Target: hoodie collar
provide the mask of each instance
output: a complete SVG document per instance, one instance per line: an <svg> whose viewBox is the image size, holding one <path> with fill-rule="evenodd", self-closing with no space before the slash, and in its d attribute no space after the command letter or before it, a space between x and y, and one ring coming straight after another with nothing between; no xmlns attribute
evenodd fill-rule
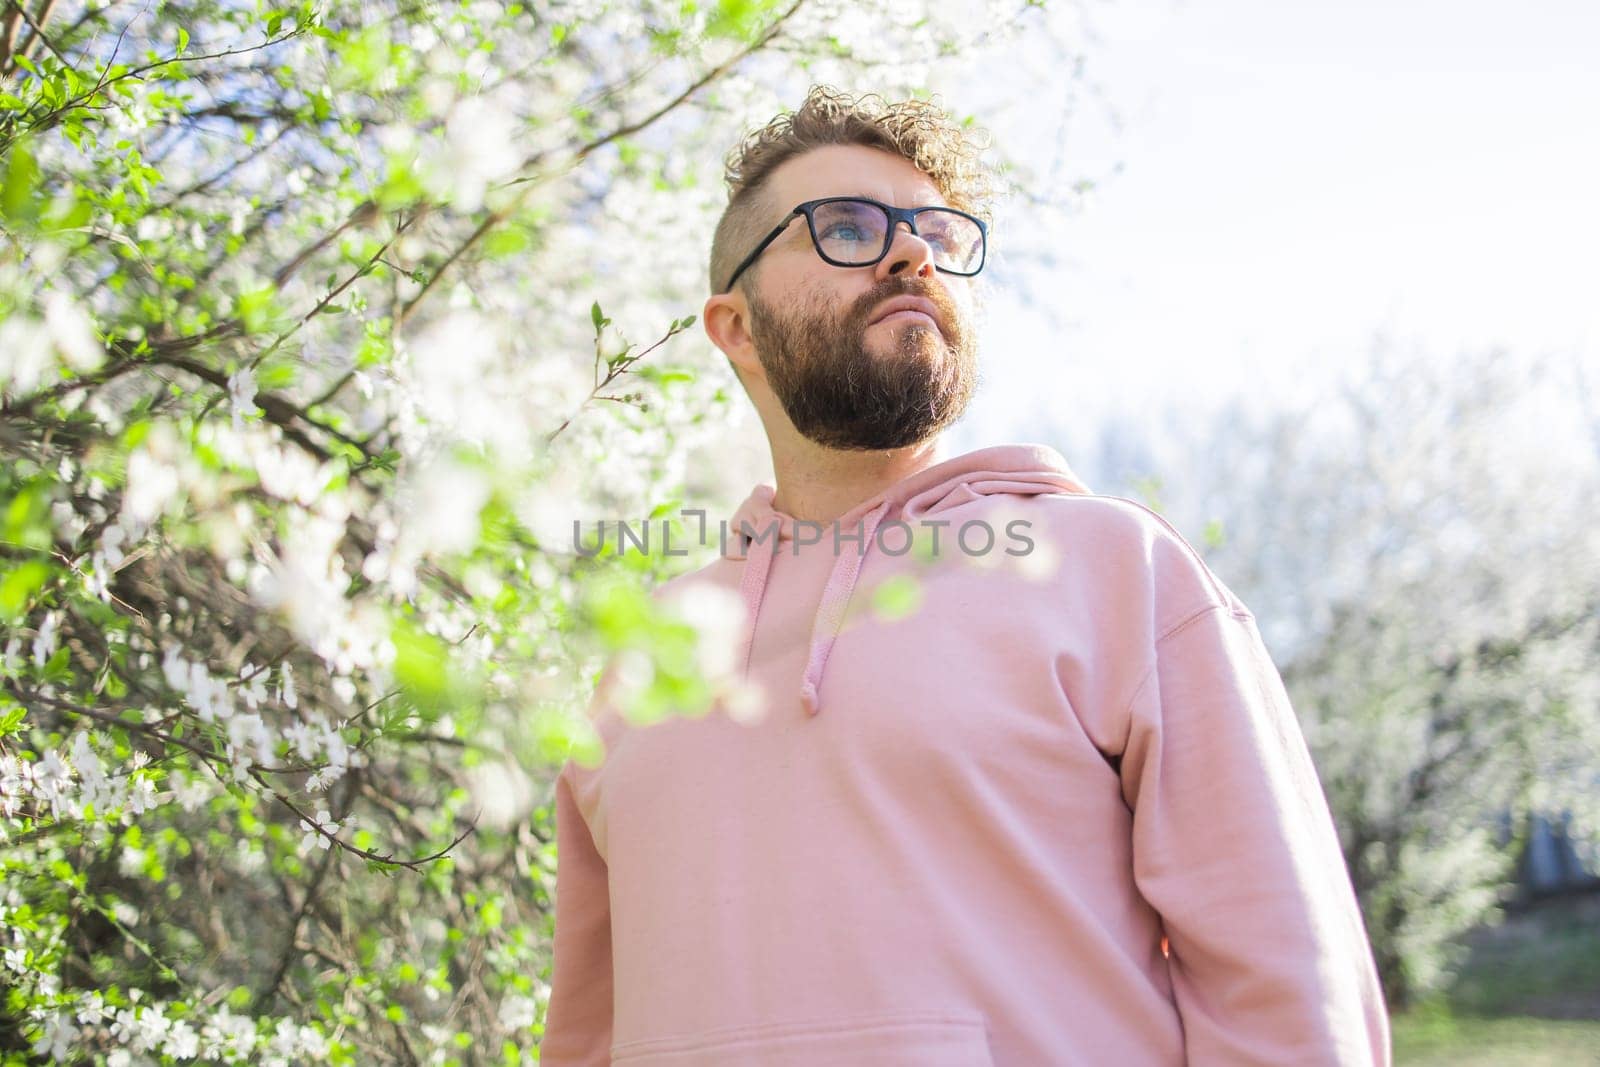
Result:
<svg viewBox="0 0 1600 1067"><path fill-rule="evenodd" d="M808 716L819 713L821 678L867 553L873 551L877 526L892 513L907 523L983 496L1000 494L1022 496L1055 493L1088 494L1088 488L1074 475L1058 451L1043 444L1019 444L986 447L933 464L898 481L828 522L851 534L860 528L862 549L839 552L827 581L813 624L807 661L801 682L800 699ZM781 543L794 540L796 517L774 508L775 486L763 483L756 485L732 517L733 542L726 553L727 558L746 562L740 585L748 619L739 659L748 678L752 644L773 559Z"/></svg>

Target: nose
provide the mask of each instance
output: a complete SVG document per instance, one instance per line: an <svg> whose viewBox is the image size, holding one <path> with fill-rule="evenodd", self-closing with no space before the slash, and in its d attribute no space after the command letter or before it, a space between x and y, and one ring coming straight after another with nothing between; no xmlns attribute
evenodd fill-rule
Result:
<svg viewBox="0 0 1600 1067"><path fill-rule="evenodd" d="M911 231L909 224L897 223L891 248L877 266L876 274L880 279L908 271L914 274L930 278L935 272L932 247L923 239ZM906 227L901 231L900 225Z"/></svg>

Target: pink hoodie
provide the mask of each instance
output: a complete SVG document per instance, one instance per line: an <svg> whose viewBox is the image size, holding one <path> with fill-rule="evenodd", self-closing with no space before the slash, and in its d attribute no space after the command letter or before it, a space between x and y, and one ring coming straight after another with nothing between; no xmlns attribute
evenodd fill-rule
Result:
<svg viewBox="0 0 1600 1067"><path fill-rule="evenodd" d="M741 662L767 703L754 724L722 712L633 726L597 692L593 711L607 754L596 769L568 761L556 782L558 862L553 981L540 1062L638 1067L910 1067L1390 1064L1388 1021L1368 941L1321 787L1285 692L1248 611L1162 518L1132 501L1090 494L1050 447L990 446L931 466L852 508L820 534L771 508L772 488L759 485L735 516L728 555L660 586L658 596L704 581L742 592L750 623ZM871 611L871 591L893 575L917 575L921 606L897 619ZM926 544L941 521L936 558L901 551L912 531Z"/></svg>

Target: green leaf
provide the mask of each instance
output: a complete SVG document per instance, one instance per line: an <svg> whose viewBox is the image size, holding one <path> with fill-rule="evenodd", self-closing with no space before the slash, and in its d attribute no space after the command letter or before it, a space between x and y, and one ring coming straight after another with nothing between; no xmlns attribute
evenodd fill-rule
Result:
<svg viewBox="0 0 1600 1067"><path fill-rule="evenodd" d="M257 388L264 391L281 390L292 386L298 381L300 369L297 365L285 362L262 365L255 369Z"/></svg>
<svg viewBox="0 0 1600 1067"><path fill-rule="evenodd" d="M752 43L765 22L764 17L776 8L776 0L718 0L715 11L707 22L705 33L710 37L728 37Z"/></svg>
<svg viewBox="0 0 1600 1067"><path fill-rule="evenodd" d="M407 620L397 620L390 633L395 652L394 668L396 681L421 711L438 713L443 712L448 704L451 691L450 658L447 647L441 639L420 629Z"/></svg>
<svg viewBox="0 0 1600 1067"><path fill-rule="evenodd" d="M497 258L523 252L530 244L528 233L520 228L503 228L491 232L484 241L485 253L492 258Z"/></svg>
<svg viewBox="0 0 1600 1067"><path fill-rule="evenodd" d="M40 174L38 165L27 141L21 140L12 145L6 164L5 176L0 189L0 215L9 223L15 226L29 225L36 221L39 213L36 192Z"/></svg>
<svg viewBox="0 0 1600 1067"><path fill-rule="evenodd" d="M50 489L43 481L36 480L19 488L15 496L5 504L0 514L0 539L12 546L19 546L45 551L52 546L52 529L50 515L52 500Z"/></svg>
<svg viewBox="0 0 1600 1067"><path fill-rule="evenodd" d="M21 617L33 595L43 585L50 575L50 566L36 559L26 561L7 570L0 580L0 617L9 622Z"/></svg>
<svg viewBox="0 0 1600 1067"><path fill-rule="evenodd" d="M695 380L695 375L691 369L679 367L664 367L640 366L633 372L643 379L662 384L678 382L690 382Z"/></svg>
<svg viewBox="0 0 1600 1067"><path fill-rule="evenodd" d="M249 332L258 332L266 328L271 321L274 301L274 289L270 284L259 288L241 293L236 300L236 312Z"/></svg>
<svg viewBox="0 0 1600 1067"><path fill-rule="evenodd" d="M184 27L179 27L177 33L177 53L181 55L186 52L190 37L189 32Z"/></svg>
<svg viewBox="0 0 1600 1067"><path fill-rule="evenodd" d="M18 705L7 711L4 715L0 715L0 739L18 730L26 714L26 709Z"/></svg>
<svg viewBox="0 0 1600 1067"><path fill-rule="evenodd" d="M62 683L70 681L72 677L72 673L70 669L70 649L63 647L55 652L45 664L39 676L41 680L52 683Z"/></svg>
<svg viewBox="0 0 1600 1067"><path fill-rule="evenodd" d="M335 46L334 51L337 61L335 68L335 83L337 87L364 91L374 89L392 66L390 30L388 23L375 21ZM323 97L312 98L314 104Z"/></svg>

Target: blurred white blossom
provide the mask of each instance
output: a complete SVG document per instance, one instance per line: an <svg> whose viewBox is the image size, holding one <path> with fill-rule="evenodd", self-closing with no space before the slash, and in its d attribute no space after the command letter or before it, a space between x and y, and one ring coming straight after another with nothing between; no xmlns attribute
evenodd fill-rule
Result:
<svg viewBox="0 0 1600 1067"><path fill-rule="evenodd" d="M236 431L242 428L244 418L262 414L261 409L254 403L257 392L257 384L253 369L247 366L235 371L229 376L228 383L233 426Z"/></svg>
<svg viewBox="0 0 1600 1067"><path fill-rule="evenodd" d="M79 373L91 371L99 367L104 359L104 351L96 335L91 322L82 307L61 290L52 290L45 298L45 325L57 350L68 367Z"/></svg>

